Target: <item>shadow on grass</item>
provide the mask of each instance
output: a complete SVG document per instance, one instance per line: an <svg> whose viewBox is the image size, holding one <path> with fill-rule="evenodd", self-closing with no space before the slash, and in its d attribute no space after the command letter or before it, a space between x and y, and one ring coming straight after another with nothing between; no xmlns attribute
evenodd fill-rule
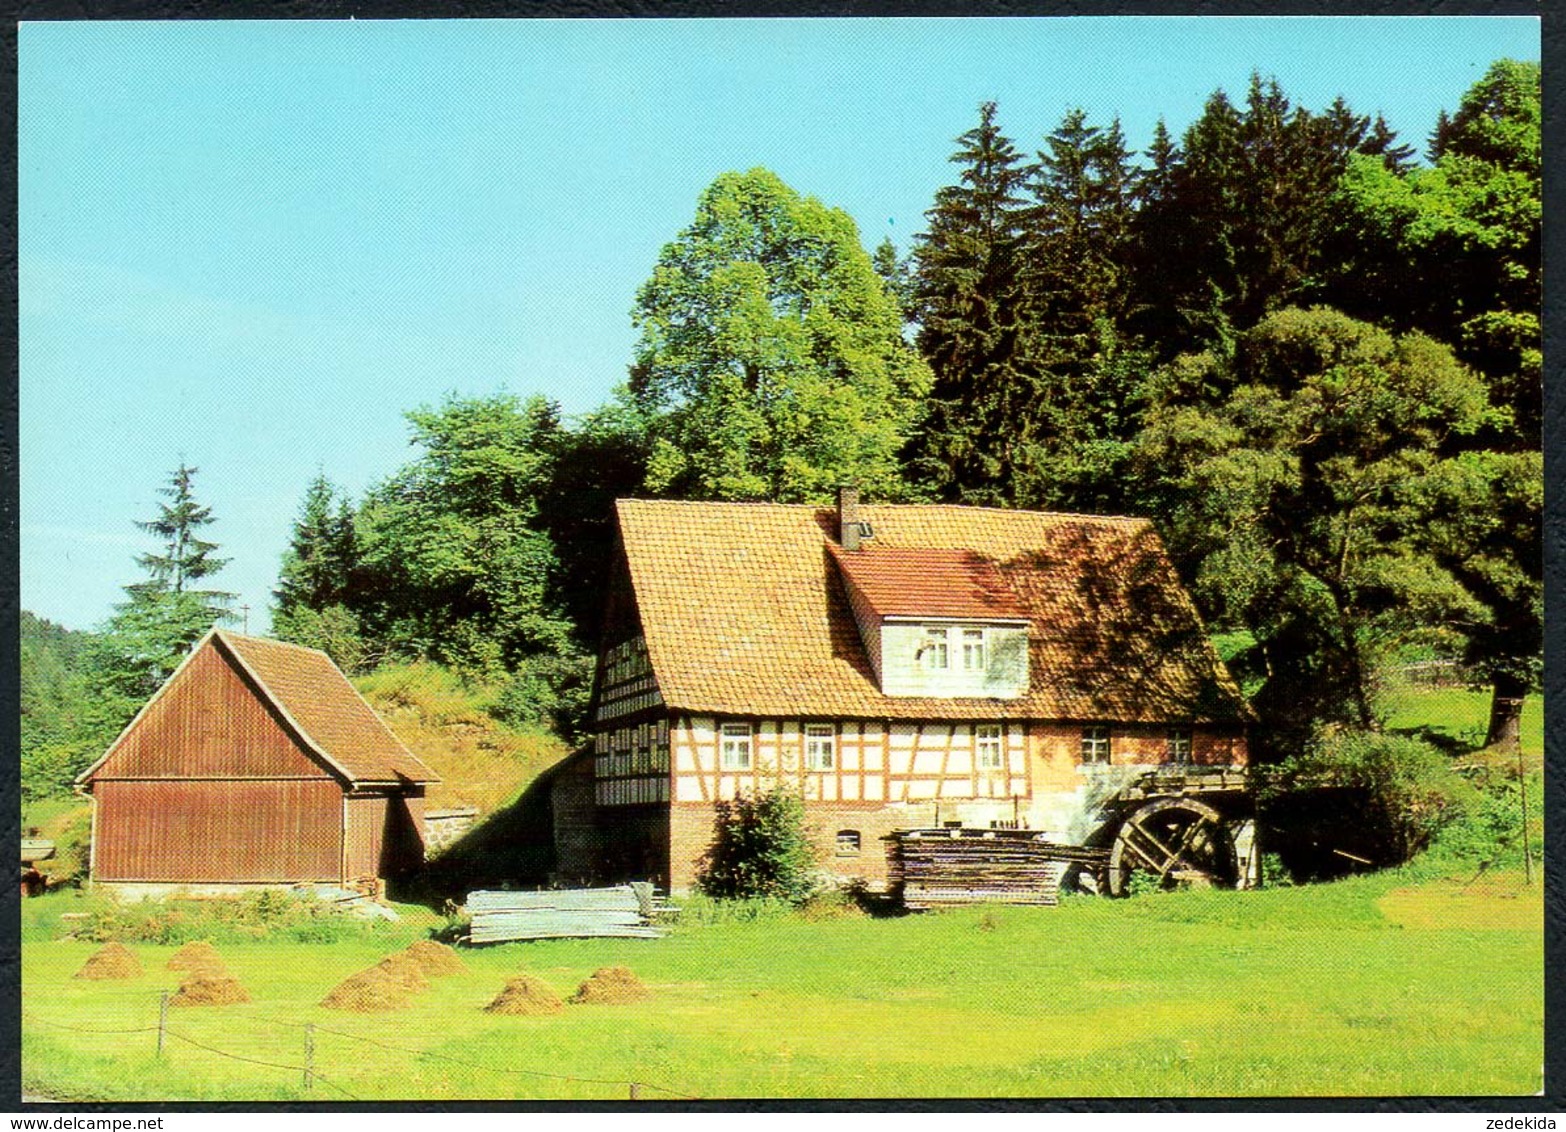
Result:
<svg viewBox="0 0 1566 1132"><path fill-rule="evenodd" d="M1423 740L1448 756L1454 758L1471 754L1475 751L1476 745L1469 736L1455 734L1428 724L1415 726L1387 728L1387 734Z"/></svg>
<svg viewBox="0 0 1566 1132"><path fill-rule="evenodd" d="M461 903L471 891L506 887L527 888L548 886L555 864L551 787L562 764L555 764L527 785L516 799L479 822L426 864L420 873L392 885L390 898L402 902L423 904L439 911L448 900Z"/></svg>

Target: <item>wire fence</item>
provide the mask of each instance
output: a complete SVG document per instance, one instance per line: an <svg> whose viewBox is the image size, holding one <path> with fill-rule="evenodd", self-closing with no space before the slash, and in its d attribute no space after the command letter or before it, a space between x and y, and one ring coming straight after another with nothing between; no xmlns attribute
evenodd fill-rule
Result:
<svg viewBox="0 0 1566 1132"><path fill-rule="evenodd" d="M311 1093L318 1084L341 1098L357 1101L368 1099L355 1094L339 1080L323 1074L318 1065L316 1037L328 1036L352 1043L355 1050L367 1046L416 1059L508 1077L604 1087L630 1099L670 1098L676 1100L702 1100L701 1096L640 1079L581 1076L512 1065L497 1065L410 1046L387 1042L363 1034L313 1023L270 1017L233 1005L222 1008L227 1020L238 1014L252 1022L280 1029L300 1031L299 1046L303 1055L297 1064L221 1048L168 1024L169 993L163 991L156 1000L157 1023L142 1026L101 1028L77 1026L41 1016L35 1011L23 1009L22 1020L47 1028L93 1036L116 1037L155 1034L156 1053L166 1058L170 1040L224 1059L297 1075L305 1093ZM224 1031L230 1042L243 1036L230 1025Z"/></svg>

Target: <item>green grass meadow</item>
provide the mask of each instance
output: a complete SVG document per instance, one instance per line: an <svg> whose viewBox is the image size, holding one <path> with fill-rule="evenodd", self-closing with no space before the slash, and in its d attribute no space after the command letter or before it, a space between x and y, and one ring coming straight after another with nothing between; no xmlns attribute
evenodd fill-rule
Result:
<svg viewBox="0 0 1566 1132"><path fill-rule="evenodd" d="M412 924L381 939L318 945L247 943L218 948L253 998L246 1006L170 1009L165 1054L155 1054L159 992L177 983L163 967L173 947L134 946L146 972L139 979L98 983L71 978L96 947L85 942L30 942L24 949L23 1086L53 1096L85 1100L454 1100L463 1098L625 1100L635 1080L643 1098L693 1097L982 1097L1528 1094L1543 1087L1541 888L1508 874L1475 882L1391 872L1324 885L1250 892L1177 892L1118 902L1074 897L1057 909L985 908L901 917L780 918L689 926L660 941L542 941L463 951L469 972L439 979L404 1012L350 1015L316 1006L331 985L420 933ZM650 1001L628 1006L572 1006L550 1017L499 1017L482 1012L507 977L526 970L568 995L596 967L627 964L653 989ZM303 1091L305 1023L314 1023L316 1085Z"/></svg>

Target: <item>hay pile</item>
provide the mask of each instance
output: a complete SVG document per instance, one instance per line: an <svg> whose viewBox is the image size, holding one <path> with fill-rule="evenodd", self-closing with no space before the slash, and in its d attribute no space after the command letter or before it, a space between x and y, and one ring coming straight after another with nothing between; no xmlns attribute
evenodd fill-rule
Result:
<svg viewBox="0 0 1566 1132"><path fill-rule="evenodd" d="M401 986L411 992L426 990L431 986L420 964L406 953L395 953L386 957L368 971L379 971L388 980Z"/></svg>
<svg viewBox="0 0 1566 1132"><path fill-rule="evenodd" d="M214 946L207 940L188 942L176 951L166 965L167 969L179 971L226 973L226 967Z"/></svg>
<svg viewBox="0 0 1566 1132"><path fill-rule="evenodd" d="M420 940L412 944L402 953L415 962L426 976L433 977L462 973L467 969L463 961L451 947L431 940Z"/></svg>
<svg viewBox="0 0 1566 1132"><path fill-rule="evenodd" d="M179 990L169 1001L169 1006L218 1006L250 1002L250 997L238 980L226 974L208 971L192 971L183 981Z"/></svg>
<svg viewBox="0 0 1566 1132"><path fill-rule="evenodd" d="M371 1013L404 1009L409 1005L412 992L408 987L394 981L378 968L371 968L346 979L331 990L319 1005L323 1007L357 1013Z"/></svg>
<svg viewBox="0 0 1566 1132"><path fill-rule="evenodd" d="M564 1008L564 1004L558 995L546 984L532 976L524 974L510 979L492 1002L484 1008L487 1012L508 1015L542 1015L560 1012Z"/></svg>
<svg viewBox="0 0 1566 1132"><path fill-rule="evenodd" d="M648 989L630 969L623 967L606 967L600 969L583 982L570 1001L575 1004L592 1004L615 1005L634 1003L646 999L649 995Z"/></svg>
<svg viewBox="0 0 1566 1132"><path fill-rule="evenodd" d="M118 942L109 942L91 956L74 977L79 979L100 980L128 979L138 977L143 973L141 965L135 954Z"/></svg>
<svg viewBox="0 0 1566 1132"><path fill-rule="evenodd" d="M451 972L453 963L458 971L464 967L455 955L442 956L450 950L430 942L427 947L416 944L404 951L390 954L373 966L351 976L330 991L320 1005L329 1008L361 1013L402 1009L408 1006L413 995L430 987L428 974ZM432 968L443 968L438 972Z"/></svg>

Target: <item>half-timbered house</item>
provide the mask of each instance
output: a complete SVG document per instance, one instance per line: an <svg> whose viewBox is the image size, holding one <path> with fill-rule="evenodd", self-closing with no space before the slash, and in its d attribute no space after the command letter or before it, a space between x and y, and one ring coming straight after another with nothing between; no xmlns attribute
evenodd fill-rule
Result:
<svg viewBox="0 0 1566 1132"><path fill-rule="evenodd" d="M621 500L617 505L618 541L592 704L591 807L573 804L567 836L557 836L562 876L652 877L678 890L689 886L712 835L715 800L781 783L802 791L810 824L833 872L879 883L887 869L880 837L899 829L948 826L1032 829L1064 842L1079 841L1091 803L1138 771L1169 763L1243 767L1249 709L1217 655L1152 526L1145 520L936 505L860 505L855 491L843 491L835 508L790 505Z"/></svg>
<svg viewBox="0 0 1566 1132"><path fill-rule="evenodd" d="M330 884L366 889L422 863L424 788L439 779L396 738L324 652L214 629L203 638L99 760L78 778L78 787L93 797L91 880L118 885L179 885Z"/></svg>

